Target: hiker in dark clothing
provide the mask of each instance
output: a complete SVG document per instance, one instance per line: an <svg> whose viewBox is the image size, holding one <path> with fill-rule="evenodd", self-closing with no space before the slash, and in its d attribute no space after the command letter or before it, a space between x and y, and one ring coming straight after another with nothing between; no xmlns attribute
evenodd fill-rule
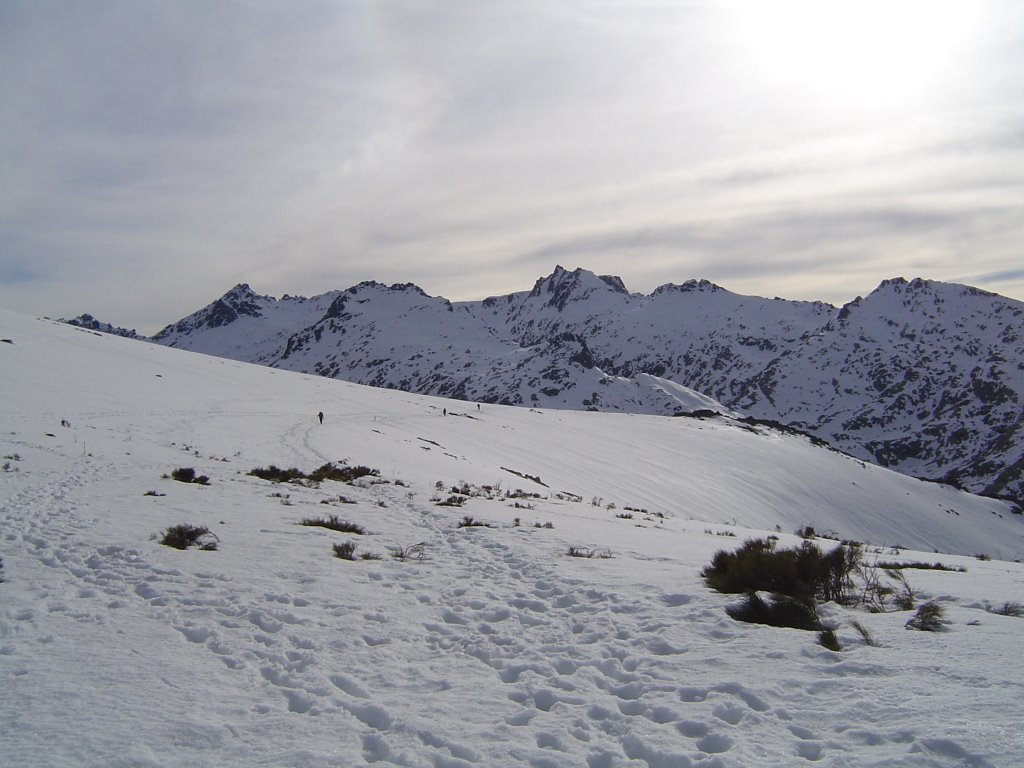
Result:
<svg viewBox="0 0 1024 768"><path fill-rule="evenodd" d="M323 424L324 414L321 410L318 414L318 416L320 424Z"/></svg>

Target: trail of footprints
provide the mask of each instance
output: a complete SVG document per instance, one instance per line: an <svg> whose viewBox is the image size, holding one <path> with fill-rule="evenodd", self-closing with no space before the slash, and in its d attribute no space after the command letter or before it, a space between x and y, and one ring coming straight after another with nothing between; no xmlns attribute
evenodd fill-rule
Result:
<svg viewBox="0 0 1024 768"><path fill-rule="evenodd" d="M610 768L628 758L651 767L734 765L728 753L755 728L787 729L793 738L793 756L812 763L827 756L827 742L781 707L772 707L756 692L736 682L699 686L680 684L686 678L687 641L671 629L683 624L713 640L729 639L731 622L705 610L689 607L692 598L684 594L652 595L645 604L625 603L615 594L555 577L553 568L522 558L512 548L482 536L442 530L429 514L422 515L441 557L463 569L460 587L432 566L366 570L366 578L416 599L430 619L394 641L386 597L376 609L335 599L311 607L308 599L282 594L252 595L215 573L186 576L176 570L155 568L136 550L109 545L83 555L74 544L75 529L89 524L74 517L67 501L71 486L85 480L73 477L47 492L28 490L0 508L8 542L19 539L43 564L69 572L76 586L73 597L41 593L48 610L82 622L103 623L111 610L139 600L186 642L206 650L265 694L256 698L255 716L285 711L298 715L346 717L358 722L362 731L357 750L367 763L419 765L425 748L435 766L454 768L487 762L476 750L441 731L467 724L434 724L428 728L405 722L377 700L363 668L348 659L370 660L375 650L394 642L421 643L424 657L460 655L486 666L505 692L504 725L507 755L536 768L569 765L585 743L588 768ZM321 638L326 621L351 623L356 615L361 629L355 642L349 632L327 647L320 647L304 631ZM401 695L442 691L448 683L425 675L401 681ZM866 732L864 744L885 743L887 736ZM11 618L32 622L31 611ZM417 653L406 645L395 653Z"/></svg>

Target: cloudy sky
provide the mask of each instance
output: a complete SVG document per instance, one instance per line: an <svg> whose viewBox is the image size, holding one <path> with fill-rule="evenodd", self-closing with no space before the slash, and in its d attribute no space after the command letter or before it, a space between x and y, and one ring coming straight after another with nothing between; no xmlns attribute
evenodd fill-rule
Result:
<svg viewBox="0 0 1024 768"><path fill-rule="evenodd" d="M85 312L148 334L206 304L240 281L265 294L315 294L368 280L417 283L429 293L460 301L526 289L557 265L620 275L631 291L648 292L663 283L705 277L739 293L844 303L893 275L966 282L1024 301L1024 3L1015 0L401 0L5 0L0 3L0 307L67 318Z"/></svg>

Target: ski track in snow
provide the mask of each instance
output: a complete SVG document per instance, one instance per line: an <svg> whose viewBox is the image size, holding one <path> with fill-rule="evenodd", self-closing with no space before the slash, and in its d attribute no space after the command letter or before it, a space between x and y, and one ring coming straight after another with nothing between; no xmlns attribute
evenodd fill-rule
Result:
<svg viewBox="0 0 1024 768"><path fill-rule="evenodd" d="M807 633L738 624L724 615L722 598L679 575L679 564L622 547L611 560L565 558L565 543L579 540L571 531L510 527L508 505L474 500L473 515L507 521L494 528L455 528L464 510L446 512L424 500L423 489L371 483L316 489L272 485L238 473L252 465L227 464L208 489L163 481L164 499L140 498L154 465L182 452L179 436L200 433L202 421L252 415L226 401L209 411L118 413L121 422L160 423L145 462L129 466L119 453L146 453L130 430L36 439L34 421L9 422L4 448L25 454L0 485L0 532L8 582L0 586L0 751L12 765L268 765L531 766L641 767L787 765L869 765L984 766L1021 764L1024 747L1004 702L1021 700L1022 678L995 663L963 673L933 650L920 659L891 649L905 638L902 615L875 617L883 648L858 647L848 635L844 654L825 651ZM358 504L325 508L364 522L373 535L358 537L361 548L383 554L384 546L425 542L425 560L341 562L325 554L338 533L293 526L298 517L323 513L322 500L340 490ZM111 478L129 488L140 516L160 512L171 522L202 516L222 538L222 552L173 552L137 534L160 527L111 512ZM310 467L342 457L325 455L322 432L297 419L279 431L279 453ZM253 548L245 558L224 560L254 540L297 557L289 562ZM273 491L290 493L292 504L248 520L250 508L277 509L267 497ZM75 413L76 424L112 421L114 413ZM921 700L937 695L957 699L930 703L940 714L929 714ZM985 712L965 726L950 715ZM97 446L87 456L79 436Z"/></svg>

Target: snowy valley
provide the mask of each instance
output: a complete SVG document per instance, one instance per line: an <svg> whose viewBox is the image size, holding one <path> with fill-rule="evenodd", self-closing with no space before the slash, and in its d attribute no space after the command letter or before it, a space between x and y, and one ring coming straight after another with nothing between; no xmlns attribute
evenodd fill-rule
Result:
<svg viewBox="0 0 1024 768"><path fill-rule="evenodd" d="M762 766L996 766L1024 764L1024 742L1018 724L1024 674L1018 662L1023 618L998 610L1024 601L1024 520L1011 503L908 477L830 449L807 437L739 419L637 356L615 361L593 308L537 283L546 310L528 313L532 293L449 307L411 287L364 286L311 299L269 300L236 288L218 320L192 320L161 340L205 355L0 311L0 452L0 755L18 766L484 766L635 768ZM842 651L819 646L814 632L737 622L725 612L738 598L710 590L700 575L715 553L767 535L793 547L808 526L827 550L843 539L863 542L866 562L939 563L950 570L906 569L917 604L934 601L946 610L941 632L908 631L912 611L823 604L822 620L835 629ZM696 387L745 412L808 424L801 392L777 395L805 358L841 381L837 392L859 392L851 371L835 366L846 334L911 333L857 309L767 302L779 310L758 339L724 361L758 379L771 413L749 388ZM1000 331L970 314L976 296L939 285L893 284L864 299L862 305L941 295L990 335ZM722 300L707 284L635 298L609 280L577 274L590 289L631 305L634 318L655 301ZM275 483L249 474L256 467L315 469L326 464L375 470L351 482ZM215 551L163 547L161 533L178 524L205 525L216 539ZM452 364L437 376L459 401L394 390L406 379L424 389L439 355ZM590 386L616 404L611 413L564 410ZM615 331L621 347L667 343L679 324L670 321L641 345L639 331ZM479 357L509 379L453 378L452 370ZM569 370L557 393L529 398L532 377ZM728 294L718 310L740 323L749 300ZM331 515L363 531L346 533L300 522ZM529 408L495 405L511 380ZM579 358L554 369L544 351L553 345ZM628 411L668 408L705 413L677 418ZM168 475L190 468L209 483L178 482ZM380 346L382 363L353 374L355 356L371 362ZM941 329L945 319L930 297L926 314ZM369 387L312 374L374 379ZM435 349L435 332L448 335L451 348ZM782 337L797 351L776 355Z"/></svg>

